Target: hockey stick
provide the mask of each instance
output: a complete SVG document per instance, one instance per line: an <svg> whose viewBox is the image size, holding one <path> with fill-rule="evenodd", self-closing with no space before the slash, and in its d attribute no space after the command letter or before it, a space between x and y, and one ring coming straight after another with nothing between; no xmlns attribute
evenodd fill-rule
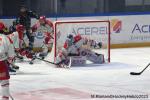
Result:
<svg viewBox="0 0 150 100"><path fill-rule="evenodd" d="M9 98L10 96L11 100L13 100L15 99L11 96L13 95L9 95Z"/></svg>
<svg viewBox="0 0 150 100"><path fill-rule="evenodd" d="M130 72L130 75L140 75L149 67L150 63L140 72Z"/></svg>
<svg viewBox="0 0 150 100"><path fill-rule="evenodd" d="M51 62L47 60L41 59L42 58L35 57L35 59L38 59L45 62L56 65L60 65L59 64ZM72 63L71 56L69 59L69 64L64 67L65 68L70 68Z"/></svg>
<svg viewBox="0 0 150 100"><path fill-rule="evenodd" d="M23 40L23 44L22 44L24 47L25 49L27 46L27 45L24 39L21 40Z"/></svg>
<svg viewBox="0 0 150 100"><path fill-rule="evenodd" d="M54 37L50 35L51 38L54 39Z"/></svg>
<svg viewBox="0 0 150 100"><path fill-rule="evenodd" d="M51 64L58 65L58 64L51 62L47 60L42 59L38 57L35 57L35 59L39 59L40 60Z"/></svg>

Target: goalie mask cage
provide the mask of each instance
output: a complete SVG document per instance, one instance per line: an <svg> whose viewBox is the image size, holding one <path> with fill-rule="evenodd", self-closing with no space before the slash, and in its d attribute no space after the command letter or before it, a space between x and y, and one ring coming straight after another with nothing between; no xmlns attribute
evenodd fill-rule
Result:
<svg viewBox="0 0 150 100"><path fill-rule="evenodd" d="M81 21L75 20L71 21L65 20L67 21L56 21L54 24L54 55L54 62L59 50L61 50L66 39L69 34L73 34L73 35L77 34L81 34L81 36L87 39L96 41L98 43L102 43L102 47L101 48L97 47L93 48L90 49L100 54L103 54L104 56L105 62L110 62L110 21L106 20L107 21L93 20L79 20Z"/></svg>

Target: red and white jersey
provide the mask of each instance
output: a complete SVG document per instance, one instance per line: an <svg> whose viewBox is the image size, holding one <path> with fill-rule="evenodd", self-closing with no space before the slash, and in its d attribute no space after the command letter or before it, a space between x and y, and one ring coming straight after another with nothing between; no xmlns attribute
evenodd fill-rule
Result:
<svg viewBox="0 0 150 100"><path fill-rule="evenodd" d="M14 33L8 35L8 37L12 40L13 44L16 49L19 48L19 35L17 31L16 32L12 32Z"/></svg>
<svg viewBox="0 0 150 100"><path fill-rule="evenodd" d="M9 73L8 65L6 60L10 59L8 58L13 58L15 56L14 49L11 39L5 35L1 34L0 35L0 66L1 64L0 69L0 80L6 80L10 78Z"/></svg>
<svg viewBox="0 0 150 100"><path fill-rule="evenodd" d="M72 38L74 39L66 39L65 43L64 44L63 48L66 49L67 53L70 54L68 53L73 54L79 54L79 52L78 52L80 48L80 46L81 48L84 42L84 40L79 33L78 35L77 33L77 35Z"/></svg>
<svg viewBox="0 0 150 100"><path fill-rule="evenodd" d="M0 34L0 61L6 60L6 59L10 57L14 57L15 53L14 54L14 49L12 45L12 41L6 36L2 34Z"/></svg>
<svg viewBox="0 0 150 100"><path fill-rule="evenodd" d="M47 33L47 32L51 34L53 34L53 29L54 31L53 24L53 23L48 20L47 19L44 25L40 25L40 23L38 22L34 25L32 27L32 31L35 32Z"/></svg>
<svg viewBox="0 0 150 100"><path fill-rule="evenodd" d="M39 22L39 20L34 26L33 24L32 30L34 33L35 34L42 34L44 36L44 40L42 41L46 44L49 44L53 42L52 40L53 38L53 34L54 28L53 27L53 23L48 20L46 20L44 25L41 25Z"/></svg>

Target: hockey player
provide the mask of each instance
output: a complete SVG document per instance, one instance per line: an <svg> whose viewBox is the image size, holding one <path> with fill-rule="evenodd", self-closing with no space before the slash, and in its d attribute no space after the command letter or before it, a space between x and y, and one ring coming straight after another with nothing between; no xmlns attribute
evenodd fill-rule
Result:
<svg viewBox="0 0 150 100"><path fill-rule="evenodd" d="M68 58L69 56L73 58L73 60L76 56L78 60L79 61L72 60L72 62L73 64L71 65L85 64L85 61L88 60L94 63L100 63L98 64L104 63L104 56L105 55L96 53L89 49L84 47L84 45L90 44L88 43L91 42L86 40L88 39L82 38L80 34L75 35L77 36L69 35L67 38L62 49L63 50L60 50L56 58L56 62L58 65L60 67L62 63L66 63L66 59L68 63ZM90 45L90 49L92 46L94 45Z"/></svg>
<svg viewBox="0 0 150 100"><path fill-rule="evenodd" d="M13 47L13 42L11 38L9 36L10 33L6 26L1 22L0 22L2 26L4 26L3 32L0 34L3 34L7 36L12 47ZM16 69L19 69L19 67L14 64L12 63L14 62L8 63L10 62L7 62L9 66L9 71L11 74L15 74L16 73ZM14 60L13 58L12 61Z"/></svg>
<svg viewBox="0 0 150 100"><path fill-rule="evenodd" d="M15 54L16 54L15 58L19 58L22 62L23 58L24 57L19 54L23 51L23 48L24 50L23 45L22 47L24 40L23 42L23 38L24 26L19 24L17 25L16 26L15 30L17 30L7 36L12 40L13 46L15 50ZM14 65L13 63L12 67L16 69L19 69L19 67Z"/></svg>
<svg viewBox="0 0 150 100"><path fill-rule="evenodd" d="M9 100L9 95L10 97L9 90L9 78L10 80L8 65L7 61L11 62L14 56L14 50L10 42L8 37L7 36L3 34L5 29L5 25L1 22L0 23L0 34L1 32L0 37L0 66L1 64L0 69L0 80L2 92L2 100Z"/></svg>
<svg viewBox="0 0 150 100"><path fill-rule="evenodd" d="M24 26L26 31L26 34L29 40L29 48L27 49L32 50L33 49L34 39L34 34L32 34L31 27L31 18L34 18L39 19L39 16L35 13L31 11L30 11L25 7L21 7L18 18L16 20L16 24L20 24Z"/></svg>
<svg viewBox="0 0 150 100"><path fill-rule="evenodd" d="M20 59L22 61L23 60L23 56L25 56L30 59L32 59L34 54L35 53L26 48L26 45L23 38L24 38L23 35L23 33L25 29L23 25L18 24L18 26L17 24L15 29L17 30L13 32L14 33L9 34L9 37L12 39L14 48L15 48L16 57Z"/></svg>
<svg viewBox="0 0 150 100"><path fill-rule="evenodd" d="M24 39L23 34L24 30L25 30L23 25L18 24L18 26L17 24L15 29L17 30L12 33L8 35L11 39L12 39L15 50L18 51L23 48L26 48L24 47L23 46L24 42L23 37Z"/></svg>
<svg viewBox="0 0 150 100"><path fill-rule="evenodd" d="M50 47L51 48L53 43L52 39L53 41L53 30L54 32L53 23L51 21L47 20L45 16L40 16L39 20L36 24L32 26L32 30L33 32L37 32L39 34L43 34L44 36L43 44L41 48L42 48L42 52L38 55L43 58L48 54L49 48Z"/></svg>

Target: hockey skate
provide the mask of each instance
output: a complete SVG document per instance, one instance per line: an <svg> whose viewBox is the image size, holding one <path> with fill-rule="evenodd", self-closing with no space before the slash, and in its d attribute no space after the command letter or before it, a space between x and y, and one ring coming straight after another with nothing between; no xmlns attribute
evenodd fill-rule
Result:
<svg viewBox="0 0 150 100"><path fill-rule="evenodd" d="M9 66L9 74L12 75L16 75L16 70L13 68Z"/></svg>
<svg viewBox="0 0 150 100"><path fill-rule="evenodd" d="M17 55L16 58L17 58L21 61L25 60L24 59L23 56Z"/></svg>
<svg viewBox="0 0 150 100"><path fill-rule="evenodd" d="M29 63L29 64L33 64L33 62L36 58L36 54L33 54L31 59Z"/></svg>
<svg viewBox="0 0 150 100"><path fill-rule="evenodd" d="M39 56L42 60L43 59L47 56L48 53L40 53Z"/></svg>
<svg viewBox="0 0 150 100"><path fill-rule="evenodd" d="M12 68L16 70L19 70L19 66L15 65L16 64L11 64Z"/></svg>

